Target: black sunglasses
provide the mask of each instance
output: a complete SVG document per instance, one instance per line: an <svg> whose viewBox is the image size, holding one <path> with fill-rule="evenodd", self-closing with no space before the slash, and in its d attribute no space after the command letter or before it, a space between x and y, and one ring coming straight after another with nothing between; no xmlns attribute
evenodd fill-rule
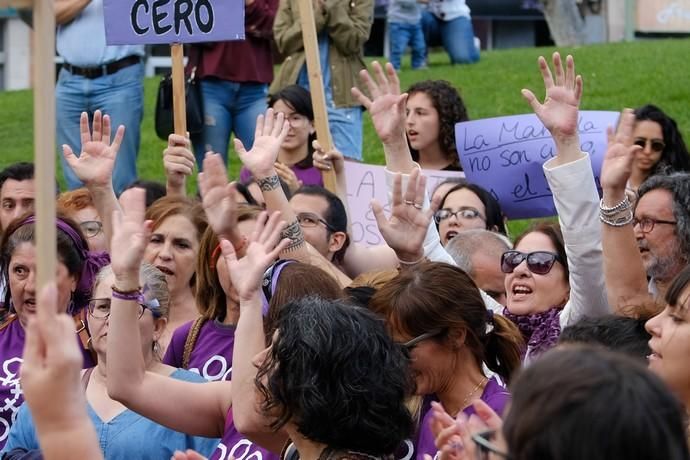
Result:
<svg viewBox="0 0 690 460"><path fill-rule="evenodd" d="M526 259L528 268L532 273L542 275L548 274L556 261L563 263L559 255L548 251L537 251L528 253L524 253L519 251L512 250L504 252L501 258L501 269L503 273L510 273Z"/></svg>

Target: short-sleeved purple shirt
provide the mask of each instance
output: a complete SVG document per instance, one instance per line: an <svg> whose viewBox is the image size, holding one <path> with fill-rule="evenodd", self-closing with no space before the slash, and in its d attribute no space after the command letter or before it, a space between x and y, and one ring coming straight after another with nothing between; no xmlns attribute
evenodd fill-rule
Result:
<svg viewBox="0 0 690 460"><path fill-rule="evenodd" d="M428 454L434 459L438 451L435 445L435 440L430 425L432 417L431 402L439 399L434 395L429 395L424 398L422 409L421 408L422 417L416 440L414 444L415 456L417 460L423 460L424 454ZM494 377L488 380L480 399L484 402L498 414L502 416L506 406L510 399L510 395L506 389L498 383ZM474 407L471 405L462 410L468 417L475 413Z"/></svg>
<svg viewBox="0 0 690 460"><path fill-rule="evenodd" d="M198 373L209 381L231 380L232 359L234 344L235 326L224 325L214 320L208 320L202 326L197 337L193 350L190 355L188 370ZM211 456L209 460L227 460L232 457L236 460L278 460L279 456L272 453L254 444L239 433L234 426L231 408L226 417L224 433L220 443ZM177 367L182 367L184 345L194 321L181 325L174 333L170 344L163 359L164 363Z"/></svg>
<svg viewBox="0 0 690 460"><path fill-rule="evenodd" d="M24 398L20 384L20 372L25 340L25 330L18 319L13 319L4 329L0 330L0 450L6 445L10 429L16 417L17 412L24 401ZM91 356L88 351L82 350L84 354L84 368L91 367L95 365ZM75 334L76 340L80 339Z"/></svg>

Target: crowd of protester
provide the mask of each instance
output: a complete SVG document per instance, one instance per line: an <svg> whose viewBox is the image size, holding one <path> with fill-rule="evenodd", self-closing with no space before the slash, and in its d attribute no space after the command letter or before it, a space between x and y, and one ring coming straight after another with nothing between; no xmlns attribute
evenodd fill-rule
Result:
<svg viewBox="0 0 690 460"><path fill-rule="evenodd" d="M91 114L62 112L63 160L71 190L57 194L57 270L55 281L38 290L35 270L44 255L36 253L35 183L32 163L17 163L0 170L0 447L3 459L130 458L225 459L443 459L690 459L687 408L690 403L690 157L675 121L655 105L625 110L609 133L597 192L590 156L581 151L577 128L583 85L572 56L538 60L546 94L543 101L527 88L521 94L553 138L556 155L542 165L558 218L535 222L521 235L510 237L500 203L490 192L458 175L429 192L423 170L460 170L453 124L469 119L459 91L444 81L417 82L402 93L396 71L400 61L364 69L360 49L369 32L371 3L314 1L328 112L336 147L326 152L316 138L296 1L245 0L246 22L253 25L244 44L195 45L193 56L212 123L190 139L172 134L162 157L167 182L123 181L127 167L119 163L139 137L136 107L132 126L117 123L107 104ZM345 161L360 159L363 110L368 112L385 154L388 210L375 200L370 207L385 243L371 248L353 241ZM464 1L431 2L427 9L393 0L389 22L416 42L424 29L439 37L455 63L476 61L478 49L458 49L443 33L473 35ZM73 46L74 28L93 26L73 8L59 8L62 50ZM234 149L243 165L238 182L229 182L226 166L230 132L235 134ZM274 81L269 61L271 29L286 60ZM69 67L57 85L67 87L69 78L93 78L83 67ZM253 56L254 76L230 62L238 55ZM186 180L198 172L198 196L188 197ZM323 189L323 171L335 172L336 190ZM425 65L419 50L413 51L413 67Z"/></svg>

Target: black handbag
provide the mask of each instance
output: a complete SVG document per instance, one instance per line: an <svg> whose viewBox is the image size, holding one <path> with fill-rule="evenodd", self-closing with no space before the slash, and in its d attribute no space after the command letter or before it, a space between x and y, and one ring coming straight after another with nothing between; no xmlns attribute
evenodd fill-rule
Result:
<svg viewBox="0 0 690 460"><path fill-rule="evenodd" d="M159 84L155 110L155 128L157 136L162 139L167 141L169 135L174 132L173 101L173 83L171 74L167 74L162 79ZM196 77L196 67L194 67L190 75L185 77L185 88L187 131L191 134L197 134L201 132L203 128L204 120L203 103L200 82Z"/></svg>

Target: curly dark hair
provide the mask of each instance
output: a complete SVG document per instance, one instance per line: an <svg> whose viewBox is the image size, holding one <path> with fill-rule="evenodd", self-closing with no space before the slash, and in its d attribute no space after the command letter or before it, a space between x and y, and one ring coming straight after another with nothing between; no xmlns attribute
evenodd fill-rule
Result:
<svg viewBox="0 0 690 460"><path fill-rule="evenodd" d="M446 155L447 159L452 161L454 165L459 166L459 160L456 147L455 138L455 124L464 121L468 121L469 117L464 103L458 91L454 88L450 82L443 80L426 80L413 84L407 91L409 97L416 93L424 93L430 98L434 107L438 113L439 119L439 143L442 150ZM411 149L413 160L419 161L419 154L416 150Z"/></svg>
<svg viewBox="0 0 690 460"><path fill-rule="evenodd" d="M653 168L649 175L673 172L690 171L690 155L681 133L674 119L670 117L659 108L650 104L648 104L639 108L635 109L635 116L636 122L643 121L650 121L655 122L661 126L665 146L659 161Z"/></svg>
<svg viewBox="0 0 690 460"><path fill-rule="evenodd" d="M367 310L341 301L325 300L318 297L308 297L288 303L280 310L277 323L278 333L257 374L255 384L263 397L262 410L274 419L271 428L277 431L289 421L295 424L299 432L309 440L340 450L355 451L372 455L390 454L410 435L413 426L412 417L405 405L405 398L413 393L413 385L402 346L395 344L387 333L383 321Z"/></svg>

